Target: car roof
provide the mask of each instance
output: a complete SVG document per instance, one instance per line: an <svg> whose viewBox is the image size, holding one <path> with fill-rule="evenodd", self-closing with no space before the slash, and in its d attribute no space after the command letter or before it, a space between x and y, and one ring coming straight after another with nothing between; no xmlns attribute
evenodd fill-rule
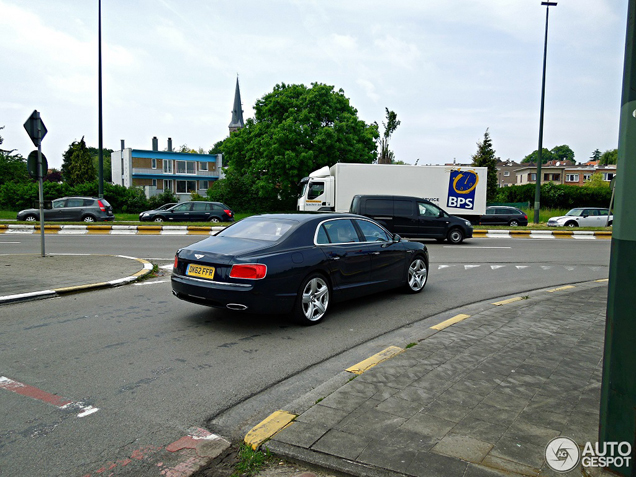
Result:
<svg viewBox="0 0 636 477"><path fill-rule="evenodd" d="M431 202L421 197L412 196L392 195L384 195L364 194L358 194L353 197L360 197L378 199L407 199L418 200L423 201Z"/></svg>
<svg viewBox="0 0 636 477"><path fill-rule="evenodd" d="M319 220L319 221L337 218L367 218L356 214L324 212L311 212L307 213L291 213L267 214L253 215L242 220L245 220L259 218L266 218L274 220L279 219L296 221L300 223L305 223L314 220Z"/></svg>

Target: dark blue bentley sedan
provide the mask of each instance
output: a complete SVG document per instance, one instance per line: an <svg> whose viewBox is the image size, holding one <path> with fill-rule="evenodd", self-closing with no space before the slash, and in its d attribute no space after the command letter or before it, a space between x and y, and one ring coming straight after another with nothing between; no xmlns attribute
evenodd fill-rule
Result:
<svg viewBox="0 0 636 477"><path fill-rule="evenodd" d="M183 300L210 306L257 313L291 314L296 321L306 326L321 322L332 303L393 288L403 288L407 293L421 292L427 283L429 260L427 248L423 244L404 240L386 230L371 219L356 214L326 214L277 214L252 216L228 227L216 235L179 250L176 255L171 283L174 295Z"/></svg>

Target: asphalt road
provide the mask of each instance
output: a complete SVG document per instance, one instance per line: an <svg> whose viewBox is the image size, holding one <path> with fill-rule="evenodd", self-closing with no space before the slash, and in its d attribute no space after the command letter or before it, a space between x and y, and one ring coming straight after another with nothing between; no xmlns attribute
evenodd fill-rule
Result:
<svg viewBox="0 0 636 477"><path fill-rule="evenodd" d="M438 313L471 303L545 287L608 277L610 241L576 240L473 239L457 247L429 242L432 263L429 282L425 291L417 296L391 292L335 306L325 322L315 327L297 327L283 318L242 315L181 302L171 295L168 271L165 276L139 284L48 300L0 307L0 375L72 401L78 405L67 410L0 389L0 408L4 410L0 426L0 475L97 475L97 470L141 452L147 456L118 469L117 475L160 475L152 451L179 439L194 427L213 426L215 432L236 439L263 417L322 383L341 370L392 343L396 333L407 338L409 327ZM176 249L202 238L190 236L46 236L48 253L90 253L131 255L169 266ZM39 253L39 236L0 236L0 253ZM91 406L100 410L79 418Z"/></svg>

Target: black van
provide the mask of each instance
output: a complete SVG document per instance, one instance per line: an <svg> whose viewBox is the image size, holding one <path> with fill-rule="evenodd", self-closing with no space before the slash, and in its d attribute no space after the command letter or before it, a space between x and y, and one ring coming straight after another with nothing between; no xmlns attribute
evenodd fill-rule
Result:
<svg viewBox="0 0 636 477"><path fill-rule="evenodd" d="M400 196L366 195L355 195L350 206L350 212L372 218L382 225L391 232L409 238L435 238L438 242L442 242L446 239L452 244L459 244L466 238L471 238L474 231L470 222L462 218L450 215L436 205L429 201L421 198Z"/></svg>

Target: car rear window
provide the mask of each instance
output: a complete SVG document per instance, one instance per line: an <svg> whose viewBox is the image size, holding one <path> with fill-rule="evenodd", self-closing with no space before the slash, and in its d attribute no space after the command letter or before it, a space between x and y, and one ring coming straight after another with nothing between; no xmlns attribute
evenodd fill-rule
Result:
<svg viewBox="0 0 636 477"><path fill-rule="evenodd" d="M217 236L262 240L271 241L276 241L280 239L291 229L295 222L282 219L274 219L262 218L260 219L249 219L243 220L217 234Z"/></svg>
<svg viewBox="0 0 636 477"><path fill-rule="evenodd" d="M110 205L110 204L106 199L102 198L100 200L105 207L109 207Z"/></svg>

